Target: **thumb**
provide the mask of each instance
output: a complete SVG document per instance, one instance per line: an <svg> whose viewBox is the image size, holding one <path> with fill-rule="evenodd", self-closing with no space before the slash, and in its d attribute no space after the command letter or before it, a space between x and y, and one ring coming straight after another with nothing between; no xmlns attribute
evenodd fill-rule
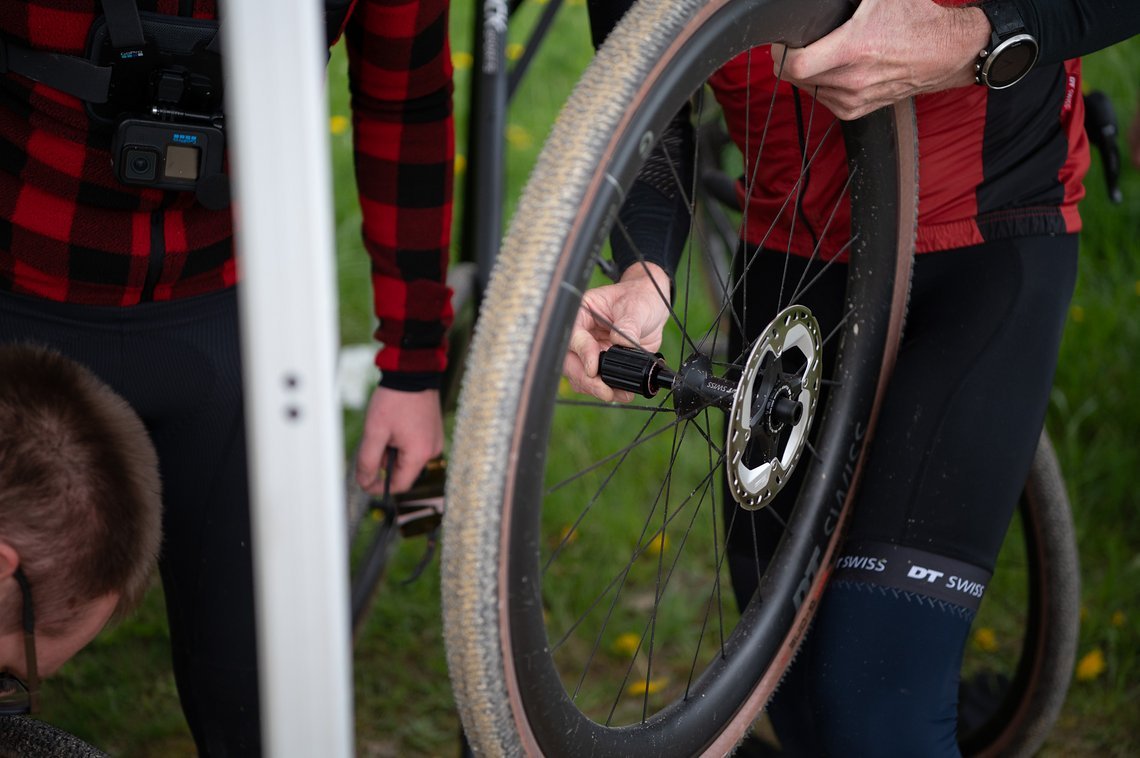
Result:
<svg viewBox="0 0 1140 758"><path fill-rule="evenodd" d="M592 377L597 374L598 366L598 358L600 347L592 335L584 329L575 329L572 334L568 348L570 352L578 356L587 377Z"/></svg>
<svg viewBox="0 0 1140 758"><path fill-rule="evenodd" d="M803 48L786 48L786 56L781 52L778 58L775 46L773 50L773 64L777 74L782 70L783 77L796 82L811 83L812 79L842 65L844 50L847 40L847 24L844 24L824 37Z"/></svg>

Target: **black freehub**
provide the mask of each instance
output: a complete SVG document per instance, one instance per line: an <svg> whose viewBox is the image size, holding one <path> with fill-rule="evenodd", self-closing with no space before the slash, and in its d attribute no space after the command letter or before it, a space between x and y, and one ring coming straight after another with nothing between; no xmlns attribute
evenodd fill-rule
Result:
<svg viewBox="0 0 1140 758"><path fill-rule="evenodd" d="M650 398L662 389L672 389L675 409L680 416L689 416L713 405L727 411L731 406L737 387L737 382L713 375L710 358L697 353L683 364L678 372L674 372L667 366L662 355L623 346L613 346L600 354L599 376L608 386Z"/></svg>

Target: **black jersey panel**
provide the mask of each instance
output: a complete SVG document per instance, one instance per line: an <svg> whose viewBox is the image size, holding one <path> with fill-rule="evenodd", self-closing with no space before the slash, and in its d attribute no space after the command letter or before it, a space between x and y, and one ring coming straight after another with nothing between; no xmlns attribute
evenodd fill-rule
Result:
<svg viewBox="0 0 1140 758"><path fill-rule="evenodd" d="M1058 176L1069 155L1069 143L1060 118L1067 94L1071 96L1067 73L1061 64L1032 71L1020 84L1005 90L989 92L983 146L983 180L977 190L978 224L984 239L995 239L1009 236L1010 211L1025 209L1017 214L1017 234L1058 234L1066 230L1059 208L1065 199L1065 189Z"/></svg>

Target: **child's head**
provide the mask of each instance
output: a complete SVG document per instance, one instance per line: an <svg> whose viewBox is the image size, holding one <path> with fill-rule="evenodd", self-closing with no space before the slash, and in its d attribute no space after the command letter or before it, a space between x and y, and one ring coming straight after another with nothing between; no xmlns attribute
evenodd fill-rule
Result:
<svg viewBox="0 0 1140 758"><path fill-rule="evenodd" d="M34 608L37 655L42 673L49 673L92 638L112 614L121 615L133 608L144 594L157 559L161 536L161 501L157 456L141 421L127 403L85 368L53 351L28 345L0 345L0 639L22 638L23 595L17 573L26 578ZM24 670L22 653L16 661L0 646L0 669Z"/></svg>

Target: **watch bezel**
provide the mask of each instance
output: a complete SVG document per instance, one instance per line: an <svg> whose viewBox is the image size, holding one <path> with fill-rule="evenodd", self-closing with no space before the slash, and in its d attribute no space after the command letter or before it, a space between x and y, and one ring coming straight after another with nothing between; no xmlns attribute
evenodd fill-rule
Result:
<svg viewBox="0 0 1140 758"><path fill-rule="evenodd" d="M1031 71L1039 56L1040 50L1036 39L1028 33L1019 33L1002 40L988 52L979 63L978 79L980 83L991 89L999 90L1011 87L1018 83ZM1033 54L1026 64L1016 75L1007 81L993 81L990 77L990 73L995 62L1010 48L1026 42L1032 46Z"/></svg>

